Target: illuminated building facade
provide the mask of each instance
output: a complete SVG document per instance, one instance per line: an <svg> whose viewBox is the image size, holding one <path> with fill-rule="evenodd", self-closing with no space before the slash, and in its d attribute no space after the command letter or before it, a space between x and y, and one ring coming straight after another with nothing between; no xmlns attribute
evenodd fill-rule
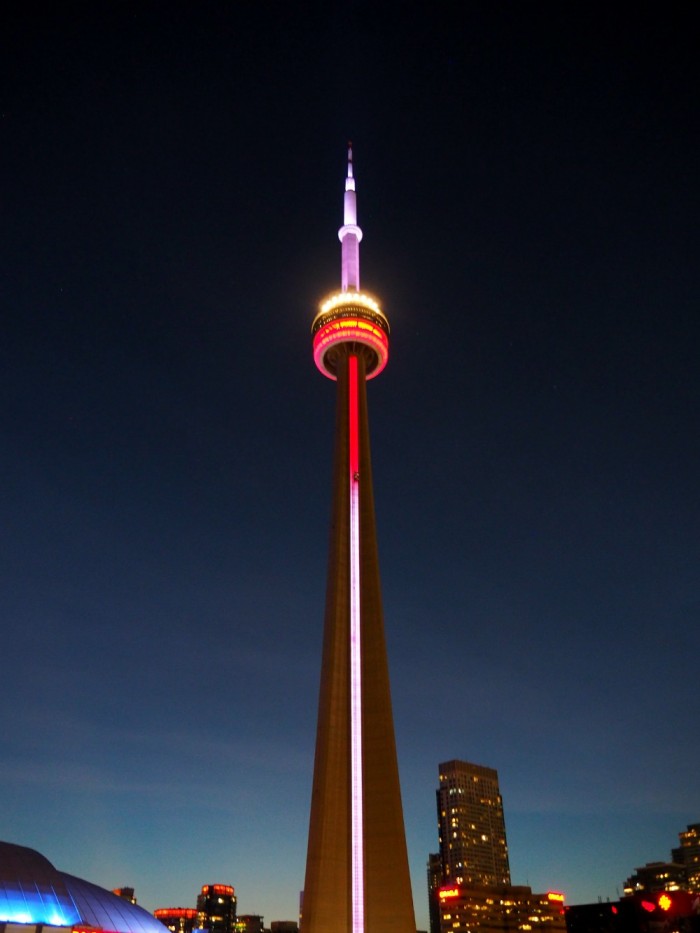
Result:
<svg viewBox="0 0 700 933"><path fill-rule="evenodd" d="M431 856L428 865L428 888L432 933L516 933L537 930L543 933L564 933L566 926L564 915L564 895L556 892L536 894L527 886L512 886L511 882L503 805L496 769L460 760L452 760L439 764L439 787L436 793L440 850L439 856ZM437 914L437 930L432 919Z"/></svg>
<svg viewBox="0 0 700 933"><path fill-rule="evenodd" d="M686 890L686 872L685 865L674 863L653 862L636 869L633 875L625 881L623 889L625 895L631 895L635 893Z"/></svg>
<svg viewBox="0 0 700 933"><path fill-rule="evenodd" d="M314 361L322 374L336 382L337 398L331 529L317 734L301 929L303 933L416 933L398 774L381 599L371 471L366 382L383 371L388 359L389 324L377 300L360 290L359 245L363 233L357 224L355 180L350 150L344 197L344 222L338 233L341 243L341 290L323 302L312 324Z"/></svg>
<svg viewBox="0 0 700 933"><path fill-rule="evenodd" d="M207 930L211 933L235 933L237 902L233 886L222 884L209 884L202 887L201 892L197 899L197 924L198 928Z"/></svg>
<svg viewBox="0 0 700 933"><path fill-rule="evenodd" d="M178 907L176 908L159 908L154 911L154 916L166 927L173 933L191 933L198 925L198 911L194 908L186 908Z"/></svg>
<svg viewBox="0 0 700 933"><path fill-rule="evenodd" d="M454 884L441 887L439 893L442 933L478 933L511 933L537 931L541 933L565 933L564 895L557 892L534 894L530 888L525 886L473 886Z"/></svg>
<svg viewBox="0 0 700 933"><path fill-rule="evenodd" d="M671 850L671 862L651 862L641 867L636 868L634 874L624 882L624 896L643 893L685 891L700 894L700 824L690 824L685 831L679 833L680 846Z"/></svg>
<svg viewBox="0 0 700 933"><path fill-rule="evenodd" d="M505 886L511 883L503 806L496 770L460 760L453 760L439 764L439 787L437 791L437 803L442 881L445 885L451 884Z"/></svg>

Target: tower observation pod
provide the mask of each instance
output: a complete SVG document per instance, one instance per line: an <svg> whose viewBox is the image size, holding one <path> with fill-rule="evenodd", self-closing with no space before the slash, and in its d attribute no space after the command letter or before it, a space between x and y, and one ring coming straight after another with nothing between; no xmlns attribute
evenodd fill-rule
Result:
<svg viewBox="0 0 700 933"><path fill-rule="evenodd" d="M343 225L338 232L341 245L341 289L322 302L312 325L314 361L321 372L337 383L337 396L332 511L320 694L301 933L415 933L415 924L400 791L383 620L371 471L366 382L384 370L388 359L389 323L376 298L360 290L359 245L363 234L357 223L356 188L350 147L345 185Z"/></svg>

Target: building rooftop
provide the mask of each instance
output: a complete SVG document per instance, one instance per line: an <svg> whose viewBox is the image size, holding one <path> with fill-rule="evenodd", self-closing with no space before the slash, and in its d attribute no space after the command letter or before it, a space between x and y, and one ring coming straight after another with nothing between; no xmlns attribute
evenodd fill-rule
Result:
<svg viewBox="0 0 700 933"><path fill-rule="evenodd" d="M144 909L90 882L57 870L47 858L35 850L0 840L0 921L26 927L30 930L40 925L68 930L87 927L95 928L105 933L166 933L166 928Z"/></svg>

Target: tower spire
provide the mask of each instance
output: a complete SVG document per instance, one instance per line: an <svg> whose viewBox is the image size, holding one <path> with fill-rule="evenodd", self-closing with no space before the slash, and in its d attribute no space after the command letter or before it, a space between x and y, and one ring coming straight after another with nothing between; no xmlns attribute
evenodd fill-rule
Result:
<svg viewBox="0 0 700 933"><path fill-rule="evenodd" d="M338 233L341 244L341 285L343 293L352 290L359 291L360 286L359 265L359 244L362 238L362 230L357 224L357 210L355 180L353 170L352 143L348 142L348 162L344 198L344 222Z"/></svg>
<svg viewBox="0 0 700 933"><path fill-rule="evenodd" d="M377 300L359 290L359 242L363 233L357 225L355 183L351 151L349 147L344 199L344 224L339 230L342 252L342 291L329 296L320 306L312 325L314 360L321 373L336 382L337 396L333 499L321 683L301 933L416 933L398 775L381 600L370 456L366 382L383 371L388 359L389 323Z"/></svg>

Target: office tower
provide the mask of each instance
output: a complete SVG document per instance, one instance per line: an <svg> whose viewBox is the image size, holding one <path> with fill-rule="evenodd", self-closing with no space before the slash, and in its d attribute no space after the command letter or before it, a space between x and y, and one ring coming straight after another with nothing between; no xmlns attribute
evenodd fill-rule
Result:
<svg viewBox="0 0 700 933"><path fill-rule="evenodd" d="M234 933L235 929L237 902L233 886L222 884L211 884L202 886L201 892L197 899L198 927L207 930L211 933Z"/></svg>
<svg viewBox="0 0 700 933"><path fill-rule="evenodd" d="M344 195L344 222L338 233L341 243L341 290L323 301L312 325L314 361L323 374L336 382L337 397L331 533L327 581L324 639L313 784L301 929L303 933L415 933L415 926L397 764L381 600L371 472L366 382L384 370L388 355L389 324L377 301L359 288L359 244L363 234L357 223L355 180L350 149Z"/></svg>
<svg viewBox="0 0 700 933"><path fill-rule="evenodd" d="M459 760L452 760L439 765L440 786L437 792L438 823L443 884L463 884L469 886L507 886L511 883L502 798L500 794L497 770Z"/></svg>

